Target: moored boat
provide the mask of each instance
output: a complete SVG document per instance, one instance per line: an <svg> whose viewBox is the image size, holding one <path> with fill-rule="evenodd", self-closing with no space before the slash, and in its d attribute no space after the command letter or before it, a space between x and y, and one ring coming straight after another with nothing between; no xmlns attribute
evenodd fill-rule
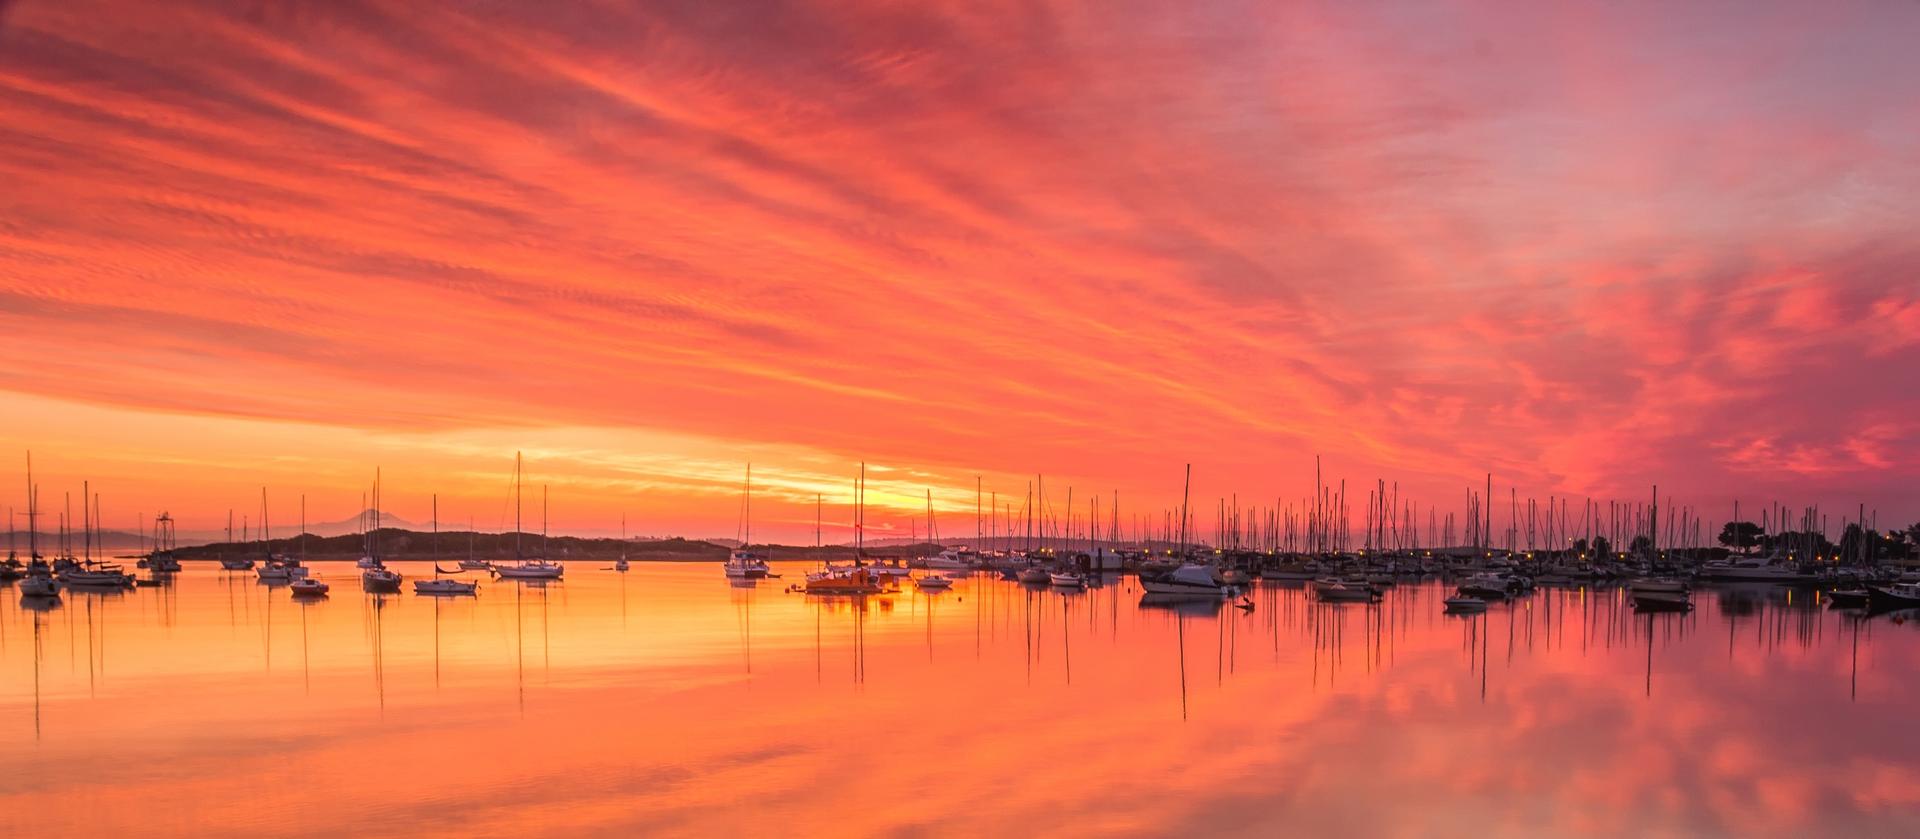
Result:
<svg viewBox="0 0 1920 839"><path fill-rule="evenodd" d="M327 595L330 588L328 584L321 580L308 577L303 577L289 582L289 589L292 595L298 597L322 597Z"/></svg>
<svg viewBox="0 0 1920 839"><path fill-rule="evenodd" d="M931 590L941 590L950 589L952 585L952 580L944 575L936 574L928 574L914 579L917 588Z"/></svg>
<svg viewBox="0 0 1920 839"><path fill-rule="evenodd" d="M1896 583L1886 586L1868 586L1869 608L1875 611L1882 611L1898 609L1920 608L1920 583Z"/></svg>
<svg viewBox="0 0 1920 839"><path fill-rule="evenodd" d="M1636 610L1645 612L1660 611L1687 611L1693 608L1689 593L1682 591L1643 591L1637 590L1632 592L1633 605Z"/></svg>

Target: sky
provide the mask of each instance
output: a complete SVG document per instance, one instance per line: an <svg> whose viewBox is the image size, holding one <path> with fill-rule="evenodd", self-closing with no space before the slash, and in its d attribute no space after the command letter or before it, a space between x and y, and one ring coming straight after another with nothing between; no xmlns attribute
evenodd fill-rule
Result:
<svg viewBox="0 0 1920 839"><path fill-rule="evenodd" d="M23 510L28 448L46 508L88 480L111 527L169 509L189 531L257 515L264 486L274 523L350 517L379 468L387 507L401 516L508 526L514 452L525 452L528 491L547 486L556 531L734 536L747 464L753 464L755 538L812 539L817 501L827 541L844 540L858 464L869 468L870 530L922 528L929 494L943 538L972 536L976 486L1019 508L1038 475L1056 512L1118 497L1123 530L1179 505L1185 466L1206 528L1218 498L1299 508L1313 492L1316 454L1358 515L1376 478L1398 483L1401 502L1456 515L1489 472L1503 496L1646 500L1653 486L1712 521L1774 502L1829 510L1833 529L1865 504L1883 528L1920 518L1920 242L1911 233L1920 211L1920 3L703 3L120 2L17 0L0 4L0 463L5 503Z"/></svg>

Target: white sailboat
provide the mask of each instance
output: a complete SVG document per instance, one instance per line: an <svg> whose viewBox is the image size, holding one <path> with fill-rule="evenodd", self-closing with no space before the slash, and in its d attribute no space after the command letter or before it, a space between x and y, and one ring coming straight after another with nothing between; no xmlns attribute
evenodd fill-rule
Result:
<svg viewBox="0 0 1920 839"><path fill-rule="evenodd" d="M739 548L731 551L723 569L725 576L736 579L756 579L765 578L771 570L765 556L749 550L751 542L751 519L750 515L751 493L751 465L748 463L743 494L742 517L742 540Z"/></svg>
<svg viewBox="0 0 1920 839"><path fill-rule="evenodd" d="M477 582L443 577L438 578L413 581L413 588L416 594L425 595L469 595L477 593ZM461 569L448 570L438 567L437 494L433 501L433 540L432 545L435 562L434 569L436 574L459 574Z"/></svg>
<svg viewBox="0 0 1920 839"><path fill-rule="evenodd" d="M521 549L522 531L521 521L523 478L521 454L516 452L514 483L515 503L515 548L516 562L511 565L494 565L491 569L494 574L505 579L549 580L560 579L564 573L564 566L541 557L528 558ZM543 548L546 529L546 513L545 492L543 487Z"/></svg>

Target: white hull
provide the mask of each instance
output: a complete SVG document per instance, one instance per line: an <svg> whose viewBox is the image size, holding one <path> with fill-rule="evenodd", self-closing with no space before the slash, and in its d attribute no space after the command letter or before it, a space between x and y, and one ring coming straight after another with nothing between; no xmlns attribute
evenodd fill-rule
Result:
<svg viewBox="0 0 1920 839"><path fill-rule="evenodd" d="M413 582L414 591L418 594L447 595L457 595L474 594L477 590L477 583L453 580L417 580Z"/></svg>
<svg viewBox="0 0 1920 839"><path fill-rule="evenodd" d="M59 592L59 586L58 582L49 577L35 577L25 578L18 586L23 597L57 597Z"/></svg>
<svg viewBox="0 0 1920 839"><path fill-rule="evenodd" d="M554 565L546 566L497 566L492 570L500 577L510 579L558 579L562 577L564 570L562 566Z"/></svg>

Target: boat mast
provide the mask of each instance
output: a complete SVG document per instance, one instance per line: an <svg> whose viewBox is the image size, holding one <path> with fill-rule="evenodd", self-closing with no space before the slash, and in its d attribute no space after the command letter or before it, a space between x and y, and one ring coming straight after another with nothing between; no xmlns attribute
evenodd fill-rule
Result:
<svg viewBox="0 0 1920 839"><path fill-rule="evenodd" d="M1188 505L1190 494L1191 464L1189 462L1186 466L1186 476L1183 485L1183 498L1181 508L1181 520L1179 549L1184 559L1187 552L1187 525Z"/></svg>

